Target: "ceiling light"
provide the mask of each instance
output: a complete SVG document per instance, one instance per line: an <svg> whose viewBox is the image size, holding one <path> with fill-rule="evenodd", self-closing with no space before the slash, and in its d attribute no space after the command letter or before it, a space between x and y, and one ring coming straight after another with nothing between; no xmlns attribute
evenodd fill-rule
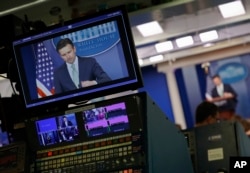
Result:
<svg viewBox="0 0 250 173"><path fill-rule="evenodd" d="M137 27L137 28L144 37L150 36L158 34L163 33L163 30L160 25L157 21L152 21L154 22L151 22L135 26Z"/></svg>
<svg viewBox="0 0 250 173"><path fill-rule="evenodd" d="M161 52L172 50L173 50L173 45L171 41L167 41L163 42L155 44L156 51L160 53Z"/></svg>
<svg viewBox="0 0 250 173"><path fill-rule="evenodd" d="M176 43L179 48L185 47L188 46L195 44L194 43L192 36L187 36L183 37L176 39Z"/></svg>
<svg viewBox="0 0 250 173"><path fill-rule="evenodd" d="M163 60L163 55L155 55L157 56L153 56L149 58L149 61L152 62L157 62Z"/></svg>
<svg viewBox="0 0 250 173"><path fill-rule="evenodd" d="M242 3L240 0L236 0L238 1L235 1L223 4L218 6L219 9L223 17L223 18L227 18L241 15L245 14L246 12Z"/></svg>
<svg viewBox="0 0 250 173"><path fill-rule="evenodd" d="M216 30L212 30L210 31L204 32L199 34L199 36L202 42L206 42L218 39L218 34Z"/></svg>

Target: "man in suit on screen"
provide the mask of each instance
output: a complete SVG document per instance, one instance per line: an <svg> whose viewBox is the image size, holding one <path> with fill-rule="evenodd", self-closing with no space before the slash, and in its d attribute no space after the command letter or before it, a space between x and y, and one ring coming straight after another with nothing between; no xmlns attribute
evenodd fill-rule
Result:
<svg viewBox="0 0 250 173"><path fill-rule="evenodd" d="M212 77L213 82L215 85L211 92L211 96L213 96L208 100L212 102L213 102L218 106L220 114L220 117L223 119L230 119L235 113L236 108L237 104L237 94L233 88L228 84L223 83L219 75L216 75Z"/></svg>
<svg viewBox="0 0 250 173"><path fill-rule="evenodd" d="M65 38L60 40L57 45L56 48L57 51L65 62L65 63L55 70L54 75L54 77L55 93L59 93L72 90L79 88L92 86L95 85L106 82L111 81L110 77L106 74L106 73L94 58L92 58L80 57L76 55L76 48L73 43L69 38Z"/></svg>
<svg viewBox="0 0 250 173"><path fill-rule="evenodd" d="M67 118L69 117L63 116L62 118L61 125L59 129L60 136L61 140L65 141L68 140L72 140L75 135L75 125Z"/></svg>

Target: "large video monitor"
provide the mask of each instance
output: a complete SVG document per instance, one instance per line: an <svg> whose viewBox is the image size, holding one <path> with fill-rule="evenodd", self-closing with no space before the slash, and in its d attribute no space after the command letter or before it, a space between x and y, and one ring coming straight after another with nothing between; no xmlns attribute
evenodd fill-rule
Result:
<svg viewBox="0 0 250 173"><path fill-rule="evenodd" d="M45 31L20 37L13 42L14 51L21 85L21 90L27 110L36 110L47 111L61 105L66 105L88 100L119 92L136 89L142 87L142 82L141 75L128 16L125 6L118 6L98 13L69 21L64 23L64 26L60 25L49 27Z"/></svg>

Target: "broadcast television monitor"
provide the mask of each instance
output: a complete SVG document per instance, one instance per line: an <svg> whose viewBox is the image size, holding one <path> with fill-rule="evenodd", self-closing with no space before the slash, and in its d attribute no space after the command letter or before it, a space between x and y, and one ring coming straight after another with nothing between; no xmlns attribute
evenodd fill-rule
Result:
<svg viewBox="0 0 250 173"><path fill-rule="evenodd" d="M66 105L101 97L107 95L129 90L135 90L143 85L132 34L128 16L125 6L117 6L94 14L66 22L62 25L57 25L47 28L42 32L34 32L16 39L13 43L14 53L21 85L21 90L27 110L40 110L40 112L53 110L60 105ZM72 89L58 93L56 92L55 83L55 71L65 63L57 51L56 46L60 39L68 38L73 42L76 49L76 55L81 58L95 59L104 72L109 76L110 80L94 85ZM64 84L69 84L73 82L69 75L69 72L65 73L61 73L65 79ZM78 71L84 71L79 64ZM81 84L82 79L78 82Z"/></svg>

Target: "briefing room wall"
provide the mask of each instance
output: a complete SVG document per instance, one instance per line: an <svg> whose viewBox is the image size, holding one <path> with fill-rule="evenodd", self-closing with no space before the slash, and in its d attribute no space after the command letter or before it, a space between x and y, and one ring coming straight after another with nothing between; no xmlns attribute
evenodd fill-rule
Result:
<svg viewBox="0 0 250 173"><path fill-rule="evenodd" d="M153 66L149 66L141 68L144 85L144 87L139 89L139 91L146 91L152 98L161 109L172 122L175 122L174 116L173 115L171 101L169 96L167 83L165 74L162 73L157 71L157 68Z"/></svg>

